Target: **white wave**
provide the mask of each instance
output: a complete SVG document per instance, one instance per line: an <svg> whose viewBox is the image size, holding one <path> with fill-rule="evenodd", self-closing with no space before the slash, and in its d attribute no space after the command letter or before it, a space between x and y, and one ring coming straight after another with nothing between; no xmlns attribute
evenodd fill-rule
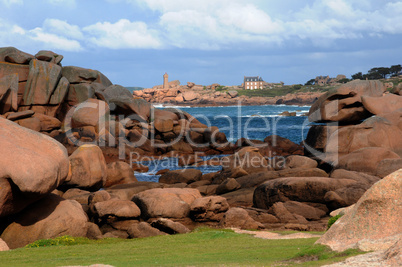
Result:
<svg viewBox="0 0 402 267"><path fill-rule="evenodd" d="M153 107L158 108L163 108L166 107L162 104L153 104Z"/></svg>
<svg viewBox="0 0 402 267"><path fill-rule="evenodd" d="M240 117L245 118L261 118L266 117L271 118L280 116L278 114L274 115L262 115L256 114L254 115L245 115Z"/></svg>

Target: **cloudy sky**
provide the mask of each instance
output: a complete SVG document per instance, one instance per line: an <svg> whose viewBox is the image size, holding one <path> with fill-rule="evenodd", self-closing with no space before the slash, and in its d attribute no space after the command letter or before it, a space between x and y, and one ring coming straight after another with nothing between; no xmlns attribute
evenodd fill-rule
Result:
<svg viewBox="0 0 402 267"><path fill-rule="evenodd" d="M371 67L389 66L402 63L402 1L366 0L147 0L0 0L0 46L12 46L32 54L40 50L51 50L64 56L63 66L72 65L100 70L117 85L149 87L162 83L162 75L167 71L171 80L179 79L183 85L189 81L205 85L216 83L227 85L241 85L244 76L262 76L267 82L303 83L318 75L331 75L344 74L348 76L360 71L367 72Z"/></svg>

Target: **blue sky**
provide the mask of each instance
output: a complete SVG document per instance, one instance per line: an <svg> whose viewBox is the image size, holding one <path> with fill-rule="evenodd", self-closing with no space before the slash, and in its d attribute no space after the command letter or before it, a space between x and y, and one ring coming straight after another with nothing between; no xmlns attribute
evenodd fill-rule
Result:
<svg viewBox="0 0 402 267"><path fill-rule="evenodd" d="M29 53L34 54L40 50L50 50L65 56L62 64L97 69L110 78L113 83L128 86L150 87L162 83L162 75L168 71L170 80L179 79L183 85L190 81L205 85L216 83L227 85L241 85L244 76L261 76L268 82L282 81L286 84L304 83L315 76L344 74L349 77L358 71L367 72L371 67L389 66L402 63L402 1L364 0L206 0L0 0L0 46L12 46Z"/></svg>

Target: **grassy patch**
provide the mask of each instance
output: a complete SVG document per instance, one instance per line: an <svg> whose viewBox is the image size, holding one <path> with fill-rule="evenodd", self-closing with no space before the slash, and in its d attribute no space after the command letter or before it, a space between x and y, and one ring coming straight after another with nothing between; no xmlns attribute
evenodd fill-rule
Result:
<svg viewBox="0 0 402 267"><path fill-rule="evenodd" d="M230 230L212 229L203 228L186 235L162 236L149 238L128 240L114 239L97 240L79 239L75 242L60 243L56 246L25 248L17 249L0 253L0 266L40 266L89 265L97 263L108 264L115 266L188 266L222 265L233 266L245 265L250 266L294 265L297 263L291 260L305 255L317 253L323 255L322 251L315 252L310 249L318 238L285 240L267 240L253 237L246 234L237 234ZM330 263L344 258L334 255L337 257L327 258L322 257L317 261L311 262L310 266Z"/></svg>
<svg viewBox="0 0 402 267"><path fill-rule="evenodd" d="M239 95L244 95L250 97L267 97L284 96L287 94L293 94L301 92L325 92L335 87L328 86L308 85L309 86L294 85L292 86L285 86L277 88L268 89L242 90L238 90Z"/></svg>
<svg viewBox="0 0 402 267"><path fill-rule="evenodd" d="M300 231L290 230L280 231L276 231L277 230L273 231L269 231L275 233L282 235L288 235L298 233L300 233ZM324 231L305 231L301 233L305 233L315 235L322 235L326 232Z"/></svg>
<svg viewBox="0 0 402 267"><path fill-rule="evenodd" d="M343 252L335 252L331 250L326 246L320 245L314 245L298 253L297 255L287 262L291 264L293 263L297 264L301 264L301 266L311 266L315 265L315 263L331 261L335 260L338 261L345 258L357 255L364 253L354 249L350 249Z"/></svg>

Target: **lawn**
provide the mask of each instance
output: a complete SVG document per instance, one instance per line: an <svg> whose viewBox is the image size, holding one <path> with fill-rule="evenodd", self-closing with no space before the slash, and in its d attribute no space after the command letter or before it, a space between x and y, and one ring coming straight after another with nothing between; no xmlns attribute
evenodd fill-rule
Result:
<svg viewBox="0 0 402 267"><path fill-rule="evenodd" d="M328 251L326 247L313 245L318 238L285 240L268 240L256 238L246 234L237 234L230 230L201 229L189 234L169 236L163 236L140 239L125 240L115 239L96 240L77 239L79 244L66 246L62 245L31 248L22 248L4 252L0 252L0 266L40 266L89 265L99 263L117 266L206 266L235 266L244 265L251 266L295 266L300 259L306 259L321 258L312 262L303 262L301 266L319 266L344 259L346 255L339 255ZM350 255L359 253L353 250Z"/></svg>

